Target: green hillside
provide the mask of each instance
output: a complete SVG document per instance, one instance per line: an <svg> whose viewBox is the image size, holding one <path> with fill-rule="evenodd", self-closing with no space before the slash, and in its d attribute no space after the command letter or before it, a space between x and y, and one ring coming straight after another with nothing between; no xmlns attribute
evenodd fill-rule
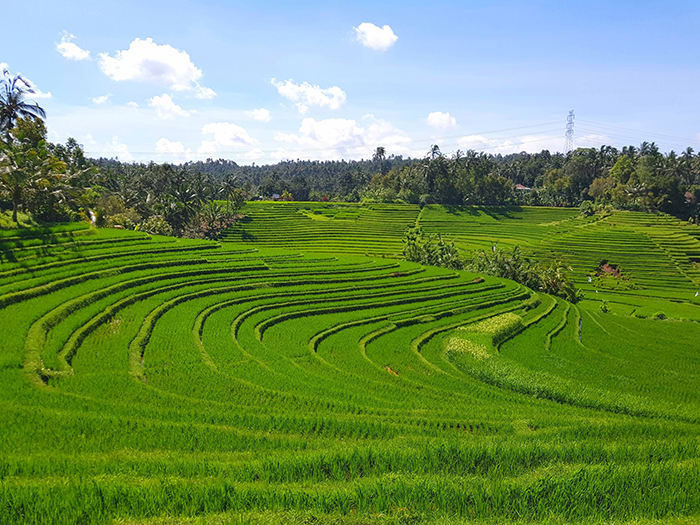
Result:
<svg viewBox="0 0 700 525"><path fill-rule="evenodd" d="M700 230L667 216L625 212L581 219L577 209L460 207L267 202L247 204L244 217L219 243L179 239L73 224L42 229L0 231L0 514L2 523L658 523L691 523L700 516L700 306ZM511 281L400 261L404 229L415 224L453 240L462 252L518 244L531 256L566 260L585 296L577 305L533 291Z"/></svg>

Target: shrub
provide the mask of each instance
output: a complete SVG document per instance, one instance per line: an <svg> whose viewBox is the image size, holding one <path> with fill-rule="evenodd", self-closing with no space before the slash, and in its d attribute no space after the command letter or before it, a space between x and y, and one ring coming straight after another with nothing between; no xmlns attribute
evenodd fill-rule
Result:
<svg viewBox="0 0 700 525"><path fill-rule="evenodd" d="M408 229L403 240L404 244L403 253L405 259L411 261L423 264L448 268L453 269L464 269L464 263L459 256L454 243L446 244L440 235L426 235L423 231L421 227L414 227Z"/></svg>
<svg viewBox="0 0 700 525"><path fill-rule="evenodd" d="M130 230L134 230L139 220L138 214L124 213L121 213L107 217L106 222L107 227L121 227Z"/></svg>
<svg viewBox="0 0 700 525"><path fill-rule="evenodd" d="M584 200L580 206L580 214L585 217L594 215L596 211L595 206L593 202L589 200Z"/></svg>
<svg viewBox="0 0 700 525"><path fill-rule="evenodd" d="M173 230L169 223L160 215L150 217L141 223L138 228L139 230L150 234L172 236L173 234Z"/></svg>
<svg viewBox="0 0 700 525"><path fill-rule="evenodd" d="M556 260L543 265L538 265L522 254L518 245L510 252L498 248L497 245L493 245L490 254L484 251L476 252L467 267L471 271L482 273L493 276L510 279L536 290L563 298L573 303L579 302L583 295L577 290L567 273L572 270Z"/></svg>
<svg viewBox="0 0 700 525"><path fill-rule="evenodd" d="M199 212L186 226L182 232L183 237L215 240L219 238L224 230L235 224L239 216L226 211L226 207L214 201L210 201L202 206Z"/></svg>
<svg viewBox="0 0 700 525"><path fill-rule="evenodd" d="M467 266L469 270L479 273L483 273L488 275L510 279L534 289L538 288L540 284L536 269L536 265L528 258L524 256L518 246L514 247L512 251L508 252L499 248L494 243L490 253L483 250L474 253L472 259Z"/></svg>

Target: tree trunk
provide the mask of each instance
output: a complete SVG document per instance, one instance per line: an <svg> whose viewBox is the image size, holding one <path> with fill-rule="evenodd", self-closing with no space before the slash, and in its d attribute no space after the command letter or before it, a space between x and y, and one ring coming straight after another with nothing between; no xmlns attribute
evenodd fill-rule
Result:
<svg viewBox="0 0 700 525"><path fill-rule="evenodd" d="M21 197L21 189L18 185L12 193L13 209L12 221L16 223L19 226L17 215Z"/></svg>

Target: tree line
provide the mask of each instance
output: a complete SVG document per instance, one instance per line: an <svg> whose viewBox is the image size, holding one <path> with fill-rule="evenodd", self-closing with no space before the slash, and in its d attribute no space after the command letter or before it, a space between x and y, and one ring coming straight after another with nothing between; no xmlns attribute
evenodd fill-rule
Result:
<svg viewBox="0 0 700 525"><path fill-rule="evenodd" d="M213 237L233 222L245 199L273 198L359 202L403 202L416 204L581 206L588 214L600 206L634 210L666 212L693 221L700 220L700 157L689 147L682 154L660 152L655 143L644 142L640 146L580 148L566 155L547 151L531 154L493 155L472 150L446 155L435 144L422 159L388 156L384 147L378 147L371 159L355 161L328 161L288 160L271 165L245 166L224 159L189 162L183 164L122 162L117 159L87 159L81 146L72 138L64 144L53 144L46 139L45 111L27 98L34 92L28 82L5 71L0 79L0 210L12 210L12 220L17 224L19 211L29 211L37 221L50 222L87 219L97 224L198 237Z"/></svg>
<svg viewBox="0 0 700 525"><path fill-rule="evenodd" d="M586 202L618 209L667 212L681 217L697 219L700 211L700 158L690 147L679 156L674 151L663 155L654 143L643 142L639 147L630 146L619 149L609 146L598 148L580 148L566 155L544 151L533 154L524 153L502 156L473 151L457 152L449 157L443 155L435 145L428 156L409 165L372 178L370 185L371 196L379 200L398 199L416 203L507 205L514 204L557 206L579 206Z"/></svg>
<svg viewBox="0 0 700 525"><path fill-rule="evenodd" d="M662 153L654 142L643 142L640 146L580 148L566 155L548 152L496 155L470 150L445 156L436 144L423 159L384 156L384 148L379 148L372 159L356 161L284 161L273 165L255 166L240 166L234 162L221 159L187 163L169 168L189 174L203 174L215 180L233 176L238 180L248 196L268 198L287 192L294 200L331 200L355 202L403 202L415 204L477 205L608 206L616 209L666 212L686 219L697 220L700 216L700 157L689 147L682 153ZM129 173L137 179L169 165L123 163L108 159L99 159L93 162L105 173Z"/></svg>

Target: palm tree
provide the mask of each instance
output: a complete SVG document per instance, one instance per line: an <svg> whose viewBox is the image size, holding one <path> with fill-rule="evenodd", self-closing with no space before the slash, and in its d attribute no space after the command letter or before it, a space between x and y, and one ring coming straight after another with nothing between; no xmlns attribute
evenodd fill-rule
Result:
<svg viewBox="0 0 700 525"><path fill-rule="evenodd" d="M386 151L384 147L380 146L378 147L377 147L373 155L373 161L376 162L381 162L385 159L386 153Z"/></svg>
<svg viewBox="0 0 700 525"><path fill-rule="evenodd" d="M10 196L13 203L13 214L12 218L13 222L17 222L17 211L22 199L22 188L25 182L26 175L19 167L17 159L13 151L6 147L0 141L0 191Z"/></svg>
<svg viewBox="0 0 700 525"><path fill-rule="evenodd" d="M631 145L629 146L624 146L622 149L622 154L623 156L627 156L630 160L635 161L639 153L636 147Z"/></svg>
<svg viewBox="0 0 700 525"><path fill-rule="evenodd" d="M683 181L686 186L690 186L694 184L696 180L696 170L694 169L695 165L693 153L694 153L693 147L688 147L682 154L680 164L681 162L681 170Z"/></svg>
<svg viewBox="0 0 700 525"><path fill-rule="evenodd" d="M432 145L428 153L428 156L433 160L437 158L442 156L442 153L438 145Z"/></svg>
<svg viewBox="0 0 700 525"><path fill-rule="evenodd" d="M35 103L31 104L24 100L26 95L35 93L30 83L19 75L11 77L8 70L4 68L3 73L3 77L0 81L0 132L4 132L7 138L9 138L9 132L14 126L18 118L46 118L45 110Z"/></svg>
<svg viewBox="0 0 700 525"><path fill-rule="evenodd" d="M659 151L658 147L655 142L650 142L645 141L640 145L639 152L640 156L659 156Z"/></svg>
<svg viewBox="0 0 700 525"><path fill-rule="evenodd" d="M226 200L226 212L228 216L230 203L236 189L236 186L238 182L238 178L234 175L228 174L223 181L221 187L221 192L225 196Z"/></svg>
<svg viewBox="0 0 700 525"><path fill-rule="evenodd" d="M380 172L383 176L385 173L385 169L386 149L380 145L376 149L373 155L373 161L379 164Z"/></svg>
<svg viewBox="0 0 700 525"><path fill-rule="evenodd" d="M52 190L65 172L65 163L49 155L45 147L25 149L17 146L13 147L0 142L0 192L10 195L13 205L12 221L17 223L18 217L18 210L26 201L26 192L33 191L43 192Z"/></svg>

